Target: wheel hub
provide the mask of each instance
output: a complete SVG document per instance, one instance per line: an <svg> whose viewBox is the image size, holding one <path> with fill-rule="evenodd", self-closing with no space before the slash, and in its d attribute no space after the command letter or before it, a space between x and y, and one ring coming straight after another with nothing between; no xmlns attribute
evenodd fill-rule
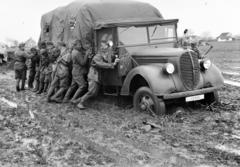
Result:
<svg viewBox="0 0 240 167"><path fill-rule="evenodd" d="M148 96L143 96L140 101L140 107L142 111L145 111L149 109L153 109L152 108L154 104L152 99Z"/></svg>

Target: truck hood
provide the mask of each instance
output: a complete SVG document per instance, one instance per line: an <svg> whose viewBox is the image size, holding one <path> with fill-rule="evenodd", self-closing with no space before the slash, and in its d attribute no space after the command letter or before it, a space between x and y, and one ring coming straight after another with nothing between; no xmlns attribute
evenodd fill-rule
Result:
<svg viewBox="0 0 240 167"><path fill-rule="evenodd" d="M146 48L144 49L143 49L136 51L131 54L132 56L139 65L149 64L156 63L166 63L171 58L178 57L187 51L181 48Z"/></svg>

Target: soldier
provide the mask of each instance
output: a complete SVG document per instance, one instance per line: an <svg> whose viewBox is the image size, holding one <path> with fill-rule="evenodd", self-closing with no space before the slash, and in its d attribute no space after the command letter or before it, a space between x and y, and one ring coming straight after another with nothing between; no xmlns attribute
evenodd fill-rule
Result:
<svg viewBox="0 0 240 167"><path fill-rule="evenodd" d="M51 54L53 54L51 58L52 66L52 67L51 81L53 81L55 74L56 70L57 60L59 57L60 56L60 52L61 52L59 48L55 47L52 52L54 52Z"/></svg>
<svg viewBox="0 0 240 167"><path fill-rule="evenodd" d="M88 55L86 54L84 49L80 40L76 40L74 43L72 54L72 67L73 65L72 72L72 81L71 85L66 94L64 98L63 102L68 102L73 91L78 87L78 88L73 97L72 96L72 100L76 100L76 99L79 95L83 93L83 92L87 86L87 81L86 83L85 77L87 73L87 66Z"/></svg>
<svg viewBox="0 0 240 167"><path fill-rule="evenodd" d="M185 28L183 37L181 43L181 44L184 49L188 49L190 46L191 41L191 37L189 36L188 29L186 29Z"/></svg>
<svg viewBox="0 0 240 167"><path fill-rule="evenodd" d="M35 80L35 84L33 92L39 92L40 86L40 76L42 68L42 62L43 62L42 58L43 58L41 54L45 52L46 48L46 44L45 42L41 42L40 44L39 42L39 51L40 63L38 67L36 69Z"/></svg>
<svg viewBox="0 0 240 167"><path fill-rule="evenodd" d="M61 97L63 94L67 89L69 85L70 70L69 70L71 63L71 55L69 51L68 52L63 48L61 48L62 52L63 55L60 56L57 61L56 70L54 78L48 91L47 97L47 101L51 102L49 101L61 102ZM54 92L55 88L59 86L61 88L55 93L53 97L51 97ZM63 45L62 47L64 47Z"/></svg>
<svg viewBox="0 0 240 167"><path fill-rule="evenodd" d="M34 80L37 70L39 67L40 61L40 57L38 53L38 50L35 48L31 48L30 50L33 56L31 59L30 65L29 68L29 73L28 82L28 86L31 90L33 88L33 84Z"/></svg>
<svg viewBox="0 0 240 167"><path fill-rule="evenodd" d="M29 58L30 58L34 55L30 55L24 51L25 44L24 43L20 43L22 44L19 44L19 48L18 49L15 53L15 58L14 56L15 60L14 66L15 74L15 79L17 80L16 85L16 91L25 90L26 70L27 72L26 59ZM20 82L21 80L21 90L19 86Z"/></svg>
<svg viewBox="0 0 240 167"><path fill-rule="evenodd" d="M56 55L54 55L54 50L55 48L52 42L47 42L47 47L48 57L48 61L49 61L48 65L44 70L45 77L44 78L44 87L43 92L47 92L47 91L50 86L51 81L52 81L53 65L54 61L56 61Z"/></svg>
<svg viewBox="0 0 240 167"><path fill-rule="evenodd" d="M49 60L48 53L46 49L41 49L40 51L41 65L40 70L39 89L37 93L37 94L41 94L44 90L45 78L46 75L45 75L48 69L47 69L49 64Z"/></svg>
<svg viewBox="0 0 240 167"><path fill-rule="evenodd" d="M88 75L88 92L86 93L80 98L72 102L74 103L78 103L77 107L80 109L85 109L84 103L85 105L85 103L88 99L97 95L99 88L99 69L103 68L106 69L114 69L114 67L118 64L119 60L118 58L115 58L114 62L112 63L108 61L114 57L114 56L111 48L106 40L106 39L103 38L101 41L101 48L99 52L94 56L92 60L90 69Z"/></svg>

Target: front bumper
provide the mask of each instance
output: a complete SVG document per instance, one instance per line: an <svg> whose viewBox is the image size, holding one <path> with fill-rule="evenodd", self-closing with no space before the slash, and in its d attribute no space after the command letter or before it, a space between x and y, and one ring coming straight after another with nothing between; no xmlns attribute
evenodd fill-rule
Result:
<svg viewBox="0 0 240 167"><path fill-rule="evenodd" d="M195 90L182 92L167 94L160 96L162 99L167 100L180 98L185 97L197 95L204 94L216 91L217 90L221 88L219 87L209 87L211 88L206 88Z"/></svg>

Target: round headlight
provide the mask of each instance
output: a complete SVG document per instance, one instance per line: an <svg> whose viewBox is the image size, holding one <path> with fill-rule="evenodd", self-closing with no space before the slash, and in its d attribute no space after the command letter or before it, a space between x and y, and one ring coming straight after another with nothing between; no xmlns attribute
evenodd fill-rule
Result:
<svg viewBox="0 0 240 167"><path fill-rule="evenodd" d="M202 65L205 70L209 69L210 68L212 63L211 62L208 58L207 60L203 60Z"/></svg>
<svg viewBox="0 0 240 167"><path fill-rule="evenodd" d="M173 74L175 70L175 68L173 64L171 63L166 63L164 68L165 72L169 74Z"/></svg>

